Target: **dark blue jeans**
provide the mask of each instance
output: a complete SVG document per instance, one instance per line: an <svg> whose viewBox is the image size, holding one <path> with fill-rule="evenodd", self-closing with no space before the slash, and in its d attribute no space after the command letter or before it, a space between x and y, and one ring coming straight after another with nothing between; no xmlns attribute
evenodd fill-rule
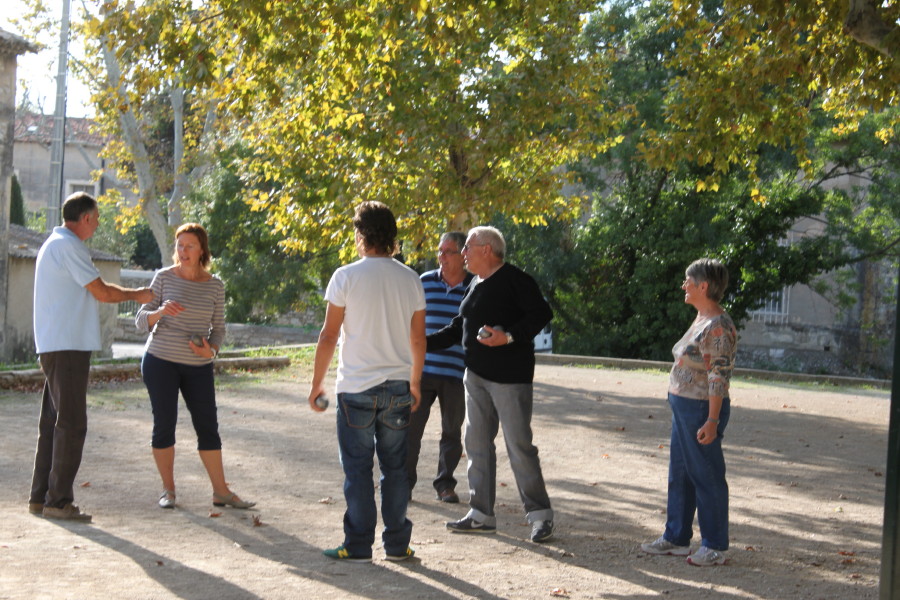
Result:
<svg viewBox="0 0 900 600"><path fill-rule="evenodd" d="M692 535L692 527L696 511L701 535L701 544L711 549L725 551L729 547L728 526L728 487L725 476L726 471L722 446L723 435L730 416L730 400L725 398L719 415L720 421L717 427L717 437L710 445L702 445L696 440L697 431L707 421L709 402L669 394L668 398L672 411L672 429L671 436L666 529L664 535L665 539L680 546L689 545Z"/></svg>
<svg viewBox="0 0 900 600"><path fill-rule="evenodd" d="M371 556L375 535L377 516L373 478L373 456L377 454L380 468L381 510L384 527L382 538L385 553L391 555L404 555L411 539L412 523L406 516L409 490L405 465L407 454L407 433L412 402L408 381L389 380L359 393L339 393L337 399L337 431L341 463L345 474L344 491L347 508L344 517L344 546L355 556Z"/></svg>

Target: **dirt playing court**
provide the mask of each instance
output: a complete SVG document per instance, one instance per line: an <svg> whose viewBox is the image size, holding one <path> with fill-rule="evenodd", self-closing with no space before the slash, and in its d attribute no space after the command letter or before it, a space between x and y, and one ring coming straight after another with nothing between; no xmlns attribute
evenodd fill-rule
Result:
<svg viewBox="0 0 900 600"><path fill-rule="evenodd" d="M498 534L490 537L447 533L443 522L461 517L467 508L435 502L429 481L437 459L438 420L432 417L423 445L418 486L409 510L416 558L405 563L387 563L378 547L373 565L340 564L321 556L321 549L340 544L343 501L333 410L315 415L305 403L308 371L301 367L219 377L219 404L226 473L234 491L259 503L255 510L212 509L210 487L194 450L195 436L182 410L176 468L179 508L166 512L155 505L161 487L150 455L150 407L140 381L92 385L88 438L75 501L95 518L91 525L59 523L30 515L26 508L39 405L39 392L0 391L0 599L258 599L331 598L636 599L679 598L864 600L877 597L889 400L889 391L734 380L731 422L724 439L732 501L730 565L712 568L690 567L683 558L647 556L638 545L661 534L664 517L669 425L665 373L538 365L533 428L556 517L556 537L546 545L532 544L502 444L498 437ZM465 472L461 467L459 493L466 500Z"/></svg>

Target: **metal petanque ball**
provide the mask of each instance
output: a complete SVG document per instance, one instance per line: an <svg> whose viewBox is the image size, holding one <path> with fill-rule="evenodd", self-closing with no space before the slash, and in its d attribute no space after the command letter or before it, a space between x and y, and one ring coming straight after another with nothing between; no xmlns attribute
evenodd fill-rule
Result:
<svg viewBox="0 0 900 600"><path fill-rule="evenodd" d="M479 330L477 334L478 338L483 339L487 338L491 336L491 332L488 331L484 325ZM504 331L503 327L499 325L495 325L493 329L500 332Z"/></svg>
<svg viewBox="0 0 900 600"><path fill-rule="evenodd" d="M320 408L325 409L329 406L329 400L324 394L320 394L315 400L315 404Z"/></svg>
<svg viewBox="0 0 900 600"><path fill-rule="evenodd" d="M201 335L195 334L190 337L192 338L191 339L192 343L196 345L196 346L203 347L204 343L204 339Z"/></svg>

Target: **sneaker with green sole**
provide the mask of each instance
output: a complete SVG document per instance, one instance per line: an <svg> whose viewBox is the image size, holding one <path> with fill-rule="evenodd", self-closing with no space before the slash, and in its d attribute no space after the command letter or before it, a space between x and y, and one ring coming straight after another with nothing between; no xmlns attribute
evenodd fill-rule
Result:
<svg viewBox="0 0 900 600"><path fill-rule="evenodd" d="M415 551L411 548L407 547L404 553L400 554L386 554L385 559L389 561L398 562L407 560L415 556Z"/></svg>
<svg viewBox="0 0 900 600"><path fill-rule="evenodd" d="M354 555L343 545L336 548L323 550L323 555L329 558L345 562L358 563L372 563L372 556L366 556Z"/></svg>

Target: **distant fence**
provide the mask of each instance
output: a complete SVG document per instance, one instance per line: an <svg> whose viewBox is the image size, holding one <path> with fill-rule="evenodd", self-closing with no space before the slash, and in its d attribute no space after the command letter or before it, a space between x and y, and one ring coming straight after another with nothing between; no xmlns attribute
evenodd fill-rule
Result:
<svg viewBox="0 0 900 600"><path fill-rule="evenodd" d="M274 346L311 343L318 341L319 328L305 327L283 327L241 324L227 324L225 345L229 347L240 348L263 346ZM139 330L135 327L133 314L129 315L119 315L116 332L114 339L119 342L141 343L145 342L148 334Z"/></svg>
<svg viewBox="0 0 900 600"><path fill-rule="evenodd" d="M157 271L150 271L123 269L120 273L120 281L122 286L128 288L137 288L149 286L156 272ZM118 304L118 315L129 315L133 318L139 308L140 304L135 301L127 301Z"/></svg>

